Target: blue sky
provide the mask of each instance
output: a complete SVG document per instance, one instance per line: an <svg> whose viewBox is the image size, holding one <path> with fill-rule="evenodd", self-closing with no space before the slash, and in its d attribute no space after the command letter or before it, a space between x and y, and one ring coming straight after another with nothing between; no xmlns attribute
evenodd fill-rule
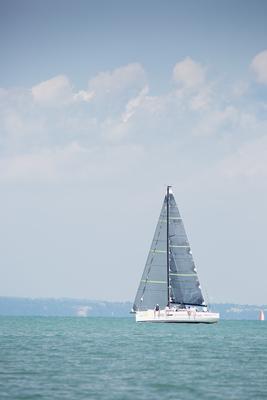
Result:
<svg viewBox="0 0 267 400"><path fill-rule="evenodd" d="M172 184L183 216L202 284L207 289L211 301L234 301L244 303L267 303L264 283L267 277L267 257L265 252L267 153L267 36L266 19L267 3L263 1L134 1L0 1L0 188L1 202L0 215L1 271L0 295L80 297L111 300L131 300L134 296L145 261L167 183Z"/></svg>
<svg viewBox="0 0 267 400"><path fill-rule="evenodd" d="M158 80L163 91L169 76L169 72L178 59L189 55L193 58L210 66L214 74L219 73L232 74L232 79L246 74L246 65L256 53L266 47L266 16L267 6L265 1L226 1L222 2L206 1L137 1L133 2L127 1L52 1L1 1L1 47L2 51L1 64L1 85L24 86L31 85L56 74L66 73L79 86L85 85L89 77L107 69L112 69L131 62L142 62L154 86Z"/></svg>

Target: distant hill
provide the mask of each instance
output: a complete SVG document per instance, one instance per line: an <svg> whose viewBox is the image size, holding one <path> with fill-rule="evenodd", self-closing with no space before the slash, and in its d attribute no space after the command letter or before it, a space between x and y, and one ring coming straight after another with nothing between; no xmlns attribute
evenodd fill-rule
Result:
<svg viewBox="0 0 267 400"><path fill-rule="evenodd" d="M129 317L132 304L131 302L112 302L81 299L77 299L63 298L59 299L49 298L28 298L6 297L0 297L0 316L77 316L84 317L88 316L94 317L98 316L107 317ZM243 305L226 303L224 304L212 304L210 308L219 312L222 319L237 319L254 320L258 318L259 311L264 310L267 314L267 305Z"/></svg>
<svg viewBox="0 0 267 400"><path fill-rule="evenodd" d="M82 316L80 317L89 316L106 316L123 317L128 316L132 306L131 302L116 302L98 301L83 299L59 298L60 299L50 298L27 298L5 297L0 297L0 315L11 316Z"/></svg>

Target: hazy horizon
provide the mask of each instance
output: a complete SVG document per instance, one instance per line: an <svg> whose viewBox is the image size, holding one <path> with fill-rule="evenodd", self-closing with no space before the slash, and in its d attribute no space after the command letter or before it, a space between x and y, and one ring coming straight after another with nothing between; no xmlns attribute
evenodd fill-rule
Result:
<svg viewBox="0 0 267 400"><path fill-rule="evenodd" d="M96 303L128 303L133 304L133 300L131 299L127 300L107 300L87 297L83 298L75 297L29 297L25 296L21 297L17 296L0 296L0 299L14 299L21 300L44 301L48 300L63 301L82 301ZM267 302L266 304L262 303L242 303L222 302L216 302L209 304L210 306L219 305L236 305L244 307L245 306L250 306L248 307L254 306L258 307L263 306L267 306Z"/></svg>
<svg viewBox="0 0 267 400"><path fill-rule="evenodd" d="M204 293L210 303L266 304L267 257L265 249L267 218L267 29L266 21L267 3L263 1L172 1L85 1L67 2L60 0L41 2L30 0L1 0L0 5L0 47L1 51L0 98L0 296L18 297L97 298L109 301L132 301L139 283L162 204L167 184L173 185L173 190L188 236Z"/></svg>

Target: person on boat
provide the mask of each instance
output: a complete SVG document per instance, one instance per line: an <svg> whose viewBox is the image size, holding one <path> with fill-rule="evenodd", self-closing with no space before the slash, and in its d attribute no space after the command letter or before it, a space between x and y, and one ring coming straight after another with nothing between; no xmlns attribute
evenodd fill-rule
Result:
<svg viewBox="0 0 267 400"><path fill-rule="evenodd" d="M158 317L160 313L160 309L159 304L156 304L155 308L154 309L154 318L156 315L157 312Z"/></svg>

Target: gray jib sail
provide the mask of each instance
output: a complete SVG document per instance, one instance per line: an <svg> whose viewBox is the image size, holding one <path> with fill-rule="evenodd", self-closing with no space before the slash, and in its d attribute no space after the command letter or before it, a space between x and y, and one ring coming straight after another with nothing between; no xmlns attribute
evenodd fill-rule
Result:
<svg viewBox="0 0 267 400"><path fill-rule="evenodd" d="M181 217L178 210L173 194L169 193L169 235L170 269L169 273L170 287L170 303L186 305L203 305L204 301L189 244ZM156 229L145 267L137 293L134 301L133 310L142 310L153 309L157 303L161 308L165 308L168 303L167 292L167 198L166 195L164 201Z"/></svg>
<svg viewBox="0 0 267 400"><path fill-rule="evenodd" d="M142 310L153 309L157 303L162 308L166 307L167 301L167 270L166 266L167 252L167 227L166 220L167 216L166 197L165 198L161 212L147 259L143 274L140 283L135 299L133 307L133 310Z"/></svg>
<svg viewBox="0 0 267 400"><path fill-rule="evenodd" d="M205 304L192 255L189 243L179 211L172 193L169 196L169 236L170 258L170 297L171 303L189 305L203 305Z"/></svg>

